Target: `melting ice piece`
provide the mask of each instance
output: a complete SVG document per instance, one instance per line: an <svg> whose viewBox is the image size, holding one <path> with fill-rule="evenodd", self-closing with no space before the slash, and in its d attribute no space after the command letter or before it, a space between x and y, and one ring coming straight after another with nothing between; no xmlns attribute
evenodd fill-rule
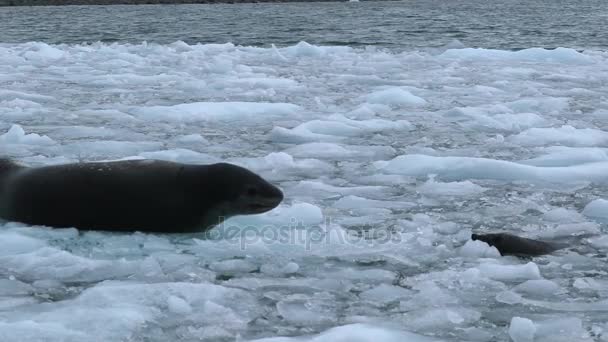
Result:
<svg viewBox="0 0 608 342"><path fill-rule="evenodd" d="M332 328L320 334L306 338L296 337L280 337L259 339L251 342L347 342L366 342L371 341L394 342L429 342L438 340L428 337L406 331L392 329L357 323Z"/></svg>
<svg viewBox="0 0 608 342"><path fill-rule="evenodd" d="M514 342L533 342L536 331L536 327L534 323L530 320L526 318L517 317L513 317L508 331L509 335Z"/></svg>

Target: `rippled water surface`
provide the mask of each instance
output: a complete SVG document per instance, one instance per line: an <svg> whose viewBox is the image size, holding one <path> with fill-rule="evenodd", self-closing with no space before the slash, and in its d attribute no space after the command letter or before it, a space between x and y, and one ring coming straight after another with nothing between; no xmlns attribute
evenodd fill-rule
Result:
<svg viewBox="0 0 608 342"><path fill-rule="evenodd" d="M608 3L601 0L570 1L566 0L493 0L487 1L465 0L413 0L392 2L326 3L308 3L185 5L30 7L0 8L0 42L43 41L49 43L114 42L147 42L168 43L180 40L190 43L231 43L250 46L291 45L303 40L313 44L358 46L369 45L405 49L444 45L457 38L467 46L506 49L519 49L533 46L537 47L606 48L608 43L605 27L608 20Z"/></svg>

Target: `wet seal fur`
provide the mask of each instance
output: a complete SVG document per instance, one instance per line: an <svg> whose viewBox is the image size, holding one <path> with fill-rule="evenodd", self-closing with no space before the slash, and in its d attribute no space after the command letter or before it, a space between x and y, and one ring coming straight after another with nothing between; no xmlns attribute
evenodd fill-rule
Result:
<svg viewBox="0 0 608 342"><path fill-rule="evenodd" d="M505 233L496 233L494 234L472 234L471 239L482 241L497 248L501 255L528 256L537 256L549 254L555 251L567 247L556 243L553 243L525 238Z"/></svg>
<svg viewBox="0 0 608 342"><path fill-rule="evenodd" d="M70 227L88 230L133 231L179 233L207 231L231 216L263 213L277 207L283 199L283 193L258 175L242 167L225 163L206 165L194 165L155 160L131 160L107 162L89 162L37 167L25 167L10 160L0 158L0 218L10 221L61 228Z"/></svg>

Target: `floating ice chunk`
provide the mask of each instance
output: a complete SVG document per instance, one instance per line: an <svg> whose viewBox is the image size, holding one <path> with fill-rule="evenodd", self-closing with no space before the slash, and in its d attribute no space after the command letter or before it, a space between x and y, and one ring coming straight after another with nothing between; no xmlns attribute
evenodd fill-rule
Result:
<svg viewBox="0 0 608 342"><path fill-rule="evenodd" d="M177 329L178 334L179 332L180 339L186 340L215 341L233 340L235 336L228 330L218 326L205 326L200 328L196 328L195 326L189 325L186 329L184 325Z"/></svg>
<svg viewBox="0 0 608 342"><path fill-rule="evenodd" d="M29 307L33 305L40 304L39 300L32 296L8 296L6 297L0 297L0 309L6 312L14 310L20 310ZM3 338L3 332L0 324L0 340L5 341L10 341L12 340Z"/></svg>
<svg viewBox="0 0 608 342"><path fill-rule="evenodd" d="M580 222L585 221L585 217L576 211L563 208L558 208L545 212L542 217L547 221L551 222L566 223L576 223Z"/></svg>
<svg viewBox="0 0 608 342"><path fill-rule="evenodd" d="M299 265L294 262L289 262L285 265L273 264L265 264L261 266L260 270L262 273L274 276L282 276L295 273L299 271Z"/></svg>
<svg viewBox="0 0 608 342"><path fill-rule="evenodd" d="M573 287L583 291L593 290L594 291L600 290L602 289L604 284L599 283L599 282L592 278L588 278L584 277L586 278L579 278L575 279L572 285Z"/></svg>
<svg viewBox="0 0 608 342"><path fill-rule="evenodd" d="M106 282L85 290L74 299L50 306L46 310L24 317L40 323L55 322L63 318L69 321L69 327L88 336L87 340L101 338L105 340L117 340L136 333L145 324L167 316L162 313L168 307L184 313L188 310L184 302L191 307L192 311L201 314L196 323L205 326L217 326L234 330L242 329L246 321L250 320L254 309L249 296L241 290L222 287L217 285L201 283L167 283L145 284L117 282ZM92 316L97 320L101 319L107 324L101 325L91 325ZM226 305L239 303L240 308L238 313ZM74 315L75 310L80 314Z"/></svg>
<svg viewBox="0 0 608 342"><path fill-rule="evenodd" d="M28 100L20 99L14 99L10 100L6 100L0 101L0 108L3 107L8 108L13 110L17 110L29 108L33 108L38 109L42 108L42 105L36 102ZM7 114L11 115L11 112Z"/></svg>
<svg viewBox="0 0 608 342"><path fill-rule="evenodd" d="M290 143L299 144L310 142L316 142L320 141L325 142L336 142L341 140L345 137L314 133L305 127L301 126L298 126L292 129L288 129L283 127L275 127L271 130L270 134L271 140L278 142Z"/></svg>
<svg viewBox="0 0 608 342"><path fill-rule="evenodd" d="M290 154L283 152L273 152L264 157L262 161L257 160L249 163L252 168L270 168L273 173L284 174L305 173L308 177L315 173L320 172L325 174L333 170L332 166L326 162L315 159L309 159L295 160Z"/></svg>
<svg viewBox="0 0 608 342"><path fill-rule="evenodd" d="M285 89L283 88L298 87L298 82L293 80L284 78L264 77L244 77L228 81L228 84L236 86L244 86L250 88L261 88L263 89L274 88Z"/></svg>
<svg viewBox="0 0 608 342"><path fill-rule="evenodd" d="M251 121L266 121L287 116L295 115L301 108L297 105L286 103L269 103L247 102L198 102L194 103L181 104L170 106L158 106L135 108L131 110L131 113L143 119L156 121L177 122L218 121L238 121L242 120Z"/></svg>
<svg viewBox="0 0 608 342"><path fill-rule="evenodd" d="M177 138L176 141L187 144L193 144L193 143L209 145L209 141L199 134L190 134L188 135L184 135Z"/></svg>
<svg viewBox="0 0 608 342"><path fill-rule="evenodd" d="M512 291L503 291L499 293L498 293L495 298L499 302L511 305L523 303L523 299L521 295Z"/></svg>
<svg viewBox="0 0 608 342"><path fill-rule="evenodd" d="M153 159L177 162L181 163L198 164L208 164L220 162L220 159L214 156L207 154L201 153L186 149L176 148L178 149L164 150L166 151L143 152L138 155L147 159Z"/></svg>
<svg viewBox="0 0 608 342"><path fill-rule="evenodd" d="M600 227L597 223L593 222L581 222L579 223L569 223L561 224L551 230L547 230L539 233L539 237L541 238L548 239L546 238L553 239L563 237L568 237L582 235L600 234Z"/></svg>
<svg viewBox="0 0 608 342"><path fill-rule="evenodd" d="M316 159L295 159L290 155L284 152L273 152L262 158L240 158L228 159L227 161L250 169L273 181L278 180L286 180L294 178L294 176L306 177L325 176L334 172L336 168L329 163Z"/></svg>
<svg viewBox="0 0 608 342"><path fill-rule="evenodd" d="M423 98L416 96L412 94L408 91L397 87L380 90L372 93L367 96L367 102L374 104L381 104L393 106L421 106L427 103Z"/></svg>
<svg viewBox="0 0 608 342"><path fill-rule="evenodd" d="M331 302L320 303L316 300L291 300L287 300L279 301L276 305L278 313L289 323L301 326L331 324L335 324L337 320L335 311L333 309Z"/></svg>
<svg viewBox="0 0 608 342"><path fill-rule="evenodd" d="M193 50L192 46L191 46L185 42L178 40L168 45L176 51L179 52L186 52L193 51Z"/></svg>
<svg viewBox="0 0 608 342"><path fill-rule="evenodd" d="M336 121L329 121L313 120L305 123L298 127L304 128L314 133L326 135L341 136L346 137L359 135L363 132L363 128L352 125L348 123Z"/></svg>
<svg viewBox="0 0 608 342"><path fill-rule="evenodd" d="M336 279L346 279L356 281L360 281L370 283L392 283L397 276L397 274L393 272L387 270L379 269L363 269L344 268L337 271L333 272L327 274L326 277Z"/></svg>
<svg viewBox="0 0 608 342"><path fill-rule="evenodd" d="M535 158L521 161L520 163L529 165L550 167L569 166L580 164L596 162L608 161L608 154L606 150L602 148L571 147L559 146L554 146L543 149L549 153Z"/></svg>
<svg viewBox="0 0 608 342"><path fill-rule="evenodd" d="M275 44L271 44L272 51L274 55L275 56L276 56L278 60L284 62L288 61L288 60L279 50L276 46Z"/></svg>
<svg viewBox="0 0 608 342"><path fill-rule="evenodd" d="M378 200L374 200L352 195L348 195L338 200L332 207L343 209L354 209L377 208L398 209L402 209L404 210L416 206L416 204L408 202L386 201Z"/></svg>
<svg viewBox="0 0 608 342"><path fill-rule="evenodd" d="M23 128L19 125L13 124L9 130L5 133L0 136L0 144L13 144L36 145L42 146L49 145L53 145L57 143L47 136L42 136L35 133L26 134Z"/></svg>
<svg viewBox="0 0 608 342"><path fill-rule="evenodd" d="M318 335L307 337L278 337L258 339L249 342L368 342L372 341L383 342L425 342L440 341L435 339L406 331L387 328L361 323L356 323L332 328Z"/></svg>
<svg viewBox="0 0 608 342"><path fill-rule="evenodd" d="M49 102L53 102L57 100L54 97L50 96L32 93L12 90L8 89L0 89L0 101L12 100L19 99L31 101L33 104L34 102L37 107L41 107L39 103Z"/></svg>
<svg viewBox="0 0 608 342"><path fill-rule="evenodd" d="M285 150L285 152L293 156L299 157L310 158L312 157L317 158L330 158L330 159L348 156L356 153L347 149L341 145L333 143L305 143Z"/></svg>
<svg viewBox="0 0 608 342"><path fill-rule="evenodd" d="M18 99L6 100L0 101L0 111L5 118L17 118L22 119L30 117L37 114L40 115L49 111L39 103L27 100L16 98Z"/></svg>
<svg viewBox="0 0 608 342"><path fill-rule="evenodd" d="M434 281L423 281L413 286L414 289L420 292L408 300L405 300L400 303L400 310L405 311L409 311L418 309L421 307L426 307L430 306L435 307L439 307L449 305L458 304L459 302L458 298L457 298L438 286Z"/></svg>
<svg viewBox="0 0 608 342"><path fill-rule="evenodd" d="M17 280L7 279L0 279L0 297L5 296L21 296L28 295L34 292L34 288L32 286Z"/></svg>
<svg viewBox="0 0 608 342"><path fill-rule="evenodd" d="M40 42L33 43L28 43L30 44L29 48L23 55L26 59L39 65L44 64L50 63L56 61L60 59L64 56L66 52L62 50L44 43Z"/></svg>
<svg viewBox="0 0 608 342"><path fill-rule="evenodd" d="M215 262L210 265L210 269L216 272L224 274L229 274L248 273L257 270L258 266L248 261L240 259L229 260L219 261Z"/></svg>
<svg viewBox="0 0 608 342"><path fill-rule="evenodd" d="M288 148L285 152L295 157L304 158L316 158L338 160L350 159L359 160L363 159L367 160L392 156L397 152L394 148L387 146L360 146L344 145L333 143L314 142L316 143L307 143Z"/></svg>
<svg viewBox="0 0 608 342"><path fill-rule="evenodd" d="M528 299L530 300L526 300L526 304L534 305L539 307L546 308L551 310L573 312L579 312L608 311L608 300L602 300L587 302L571 301L573 302L565 302L561 301L553 302Z"/></svg>
<svg viewBox="0 0 608 342"><path fill-rule="evenodd" d="M533 262L529 262L522 265L504 265L496 263L483 263L478 268L482 275L495 280L504 281L513 281L525 279L541 279L540 271L537 265Z"/></svg>
<svg viewBox="0 0 608 342"><path fill-rule="evenodd" d="M439 329L470 324L478 321L481 317L481 313L475 310L463 307L444 307L442 308L418 309L405 313L404 315L407 320L407 325L417 329Z"/></svg>
<svg viewBox="0 0 608 342"><path fill-rule="evenodd" d="M581 319L576 317L569 317L565 318L557 317L535 322L536 330L535 337L536 337L535 341L546 342L568 342L572 341L583 342L591 342L595 340L583 326Z"/></svg>
<svg viewBox="0 0 608 342"><path fill-rule="evenodd" d="M464 60L501 60L541 62L550 63L579 64L587 64L592 63L592 58L573 49L561 47L553 50L549 50L541 48L532 48L515 51L497 50L477 48L451 49L438 56L441 58L446 58Z"/></svg>
<svg viewBox="0 0 608 342"><path fill-rule="evenodd" d="M536 326L530 319L519 317L513 317L510 324L508 332L513 342L534 342L534 338L537 330Z"/></svg>
<svg viewBox="0 0 608 342"><path fill-rule="evenodd" d="M16 233L14 232L0 231L0 256L12 256L17 255L23 253L28 253L34 251L47 245L44 241Z"/></svg>
<svg viewBox="0 0 608 342"><path fill-rule="evenodd" d="M90 336L83 332L76 331L62 323L54 322L38 322L31 320L21 320L23 321L0 322L0 340L6 342L37 341L60 341L73 342L85 340L89 340Z"/></svg>
<svg viewBox="0 0 608 342"><path fill-rule="evenodd" d="M492 116L481 115L473 117L475 120L467 125L470 127L488 127L493 129L511 131L515 132L534 127L543 126L546 124L546 120L537 114L531 113L520 113L516 114L499 114Z"/></svg>
<svg viewBox="0 0 608 342"><path fill-rule="evenodd" d="M221 226L228 227L256 227L260 228L265 227L273 227L276 229L289 227L294 228L301 226L311 226L320 224L323 220L323 214L321 208L309 203L296 203L289 206L282 205L266 213L257 215L239 216L232 217L224 222Z"/></svg>
<svg viewBox="0 0 608 342"><path fill-rule="evenodd" d="M390 285L385 284L381 284L373 288L363 292L358 296L363 300L370 301L376 303L383 304L398 300L412 296L412 291L401 287Z"/></svg>
<svg viewBox="0 0 608 342"><path fill-rule="evenodd" d="M301 181L295 187L290 188L290 192L296 193L300 196L310 195L319 197L321 195L328 194L322 197L332 197L335 195L360 195L360 196L385 194L390 192L391 188L384 186L361 186L341 187L329 185L318 181Z"/></svg>
<svg viewBox="0 0 608 342"><path fill-rule="evenodd" d="M362 132L369 133L397 130L412 130L414 127L409 121L405 120L392 120L380 119L356 120L350 119L340 114L335 114L328 117L330 119L334 121L343 123L360 129L364 131Z"/></svg>
<svg viewBox="0 0 608 342"><path fill-rule="evenodd" d="M417 187L417 191L425 195L440 196L468 196L481 193L488 190L480 186L469 181L455 182L446 182L446 183L435 181L434 177L430 177L427 182Z"/></svg>
<svg viewBox="0 0 608 342"><path fill-rule="evenodd" d="M586 205L582 212L583 215L603 221L608 221L608 200L601 199L597 199L592 201Z"/></svg>
<svg viewBox="0 0 608 342"><path fill-rule="evenodd" d="M538 97L534 98L526 98L520 99L510 102L504 103L505 106L518 113L528 112L554 114L558 114L566 110L569 106L569 98L565 97ZM533 68L531 72L536 72Z"/></svg>
<svg viewBox="0 0 608 342"><path fill-rule="evenodd" d="M276 222L281 221L287 221L291 222L296 221L300 222L305 226L317 224L323 222L323 214L321 208L309 203L296 203L288 207L281 207L268 214L269 219L276 220Z"/></svg>
<svg viewBox="0 0 608 342"><path fill-rule="evenodd" d="M137 262L133 261L119 260L115 261L105 260L96 260L80 257L67 252L48 247L43 247L26 253L16 254L9 254L0 256L0 267L8 269L14 274L22 279L56 279L65 282L91 282L104 280L110 277L118 277L134 274L137 270Z"/></svg>
<svg viewBox="0 0 608 342"><path fill-rule="evenodd" d="M442 222L437 224L433 224L433 230L437 232L443 234L455 234L462 230L462 228L458 223L454 222L448 222L450 221L446 222Z"/></svg>
<svg viewBox="0 0 608 342"><path fill-rule="evenodd" d="M293 46L278 49L284 57L321 57L326 55L329 53L343 53L350 52L352 48L344 46L328 46L330 47L312 45L304 41L302 41L297 44Z"/></svg>
<svg viewBox="0 0 608 342"><path fill-rule="evenodd" d="M133 280L157 281L166 280L167 278L161 266L154 256L149 256L137 263L137 268L131 276Z"/></svg>
<svg viewBox="0 0 608 342"><path fill-rule="evenodd" d="M309 277L270 278L264 277L260 277L256 275L252 275L251 277L246 277L233 278L223 283L231 288L236 287L252 291L257 290L263 291L267 288L281 286L285 288L300 289L296 291L300 293L302 289L309 290L310 293L321 292L331 292L350 291L353 287L352 283L349 281L341 279L333 279ZM285 298L277 298L281 299Z"/></svg>
<svg viewBox="0 0 608 342"><path fill-rule="evenodd" d="M489 245L482 241L478 240L468 240L462 248L461 246L460 253L463 256L473 258L496 258L501 256L500 252L494 247Z"/></svg>
<svg viewBox="0 0 608 342"><path fill-rule="evenodd" d="M466 48L466 47L462 42L457 39L454 39L447 44L437 47L430 48L424 49L433 55L437 55L442 53L448 50L455 49L459 49Z"/></svg>
<svg viewBox="0 0 608 342"><path fill-rule="evenodd" d="M294 159L290 154L283 152L277 153L271 153L263 159L272 167L277 169L286 168L291 168L295 167L295 163Z"/></svg>
<svg viewBox="0 0 608 342"><path fill-rule="evenodd" d="M164 145L160 142L144 141L123 141L101 140L99 141L89 141L77 142L66 145L64 145L64 150L83 159L92 159L114 157L132 156L147 151L152 151L161 149Z"/></svg>
<svg viewBox="0 0 608 342"><path fill-rule="evenodd" d="M378 161L373 164L384 172L412 176L426 176L430 174L435 174L442 178L450 180L477 179L492 179L506 181L553 182L557 183L583 181L608 182L608 162L591 163L566 167L538 167L507 161L483 158L461 157L439 157L413 154L399 156L389 161Z"/></svg>
<svg viewBox="0 0 608 342"><path fill-rule="evenodd" d="M380 115L386 115L392 113L393 109L390 106L381 104L373 104L365 102L361 104L356 108L348 112L348 117L352 119L366 119L375 118Z"/></svg>
<svg viewBox="0 0 608 342"><path fill-rule="evenodd" d="M539 297L551 296L563 290L559 285L554 282L550 280L542 279L536 279L534 280L528 280L518 285L513 288L516 292L534 296Z"/></svg>
<svg viewBox="0 0 608 342"><path fill-rule="evenodd" d="M608 132L596 129L584 128L586 129L578 129L569 125L565 125L559 128L531 128L527 130L509 138L511 142L527 146L542 146L552 144L557 144L569 146L600 146L608 144Z"/></svg>
<svg viewBox="0 0 608 342"><path fill-rule="evenodd" d="M113 137L117 135L117 131L116 130L103 127L76 126L66 126L57 128L54 132L58 135L64 138L74 139L91 138L104 138Z"/></svg>
<svg viewBox="0 0 608 342"><path fill-rule="evenodd" d="M360 229L364 227L372 228L373 227L381 227L387 218L391 217L391 211L389 210L378 208L371 208L367 209L351 210L348 214L357 215L359 216L352 216L336 218L332 221L346 228L351 227L356 227ZM382 241L386 241L390 237L385 229L379 229L365 234L371 234L374 238L383 239Z"/></svg>
<svg viewBox="0 0 608 342"><path fill-rule="evenodd" d="M175 314L179 314L184 315L188 314L192 312L192 307L183 299L179 297L171 295L172 296L169 296L167 300L167 304L169 311Z"/></svg>
<svg viewBox="0 0 608 342"><path fill-rule="evenodd" d="M82 109L75 112L76 115L78 115L79 119L88 121L97 122L104 124L109 121L115 122L126 123L132 123L138 121L135 117L120 110L116 109Z"/></svg>
<svg viewBox="0 0 608 342"><path fill-rule="evenodd" d="M396 184L406 184L415 183L415 179L406 176L377 173L369 176L364 176L357 179L357 183L364 184L380 185L389 186L393 186Z"/></svg>
<svg viewBox="0 0 608 342"><path fill-rule="evenodd" d="M608 249L608 235L603 235L601 236L588 239L590 245L594 247L595 248L604 250Z"/></svg>
<svg viewBox="0 0 608 342"><path fill-rule="evenodd" d="M534 113L509 113L513 110L504 105L493 105L495 106L471 107L461 107L452 109L446 112L446 116L460 119L461 116L469 120L461 124L470 128L481 128L479 129L489 128L497 130L520 131L524 129L545 125L546 120L540 116Z"/></svg>
<svg viewBox="0 0 608 342"><path fill-rule="evenodd" d="M410 130L414 127L409 121L405 120L392 121L381 119L357 120L348 119L342 115L331 115L328 120L312 120L301 124L291 129L287 129L282 127L274 127L270 134L273 141L292 143L321 142L337 142L345 138L358 136L368 133L374 133L383 131L402 130Z"/></svg>

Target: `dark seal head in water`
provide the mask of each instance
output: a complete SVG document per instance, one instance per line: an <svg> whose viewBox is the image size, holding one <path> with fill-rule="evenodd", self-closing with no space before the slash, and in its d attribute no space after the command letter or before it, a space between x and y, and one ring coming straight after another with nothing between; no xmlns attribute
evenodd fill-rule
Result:
<svg viewBox="0 0 608 342"><path fill-rule="evenodd" d="M472 234L471 239L474 240L479 240L497 248L501 255L530 256L537 256L547 254L564 247L559 245L547 242L524 238L504 233L497 233L495 234Z"/></svg>
<svg viewBox="0 0 608 342"><path fill-rule="evenodd" d="M277 207L283 198L282 192L256 174L242 167L225 163L206 165L192 165L156 160L137 160L79 163L39 167L25 167L6 159L0 159L0 217L6 220L23 222L28 224L98 230L164 232L195 232L208 230L231 216L263 213Z"/></svg>

